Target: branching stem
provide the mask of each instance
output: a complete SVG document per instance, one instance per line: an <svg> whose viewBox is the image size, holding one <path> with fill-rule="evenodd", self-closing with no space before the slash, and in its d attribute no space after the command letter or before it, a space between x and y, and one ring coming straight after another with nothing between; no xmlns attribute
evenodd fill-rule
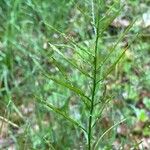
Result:
<svg viewBox="0 0 150 150"><path fill-rule="evenodd" d="M98 47L99 33L98 34L99 30L99 20L97 25L96 32L96 38L95 42L94 55L93 71L93 80L92 91L92 95L90 109L89 121L88 132L88 150L91 150L92 132L92 122L93 116L94 104L96 91L97 81L97 55ZM94 11L93 1L92 2L92 10ZM93 13L92 13L95 18L94 13L94 12ZM95 20L95 19L96 18L92 19Z"/></svg>

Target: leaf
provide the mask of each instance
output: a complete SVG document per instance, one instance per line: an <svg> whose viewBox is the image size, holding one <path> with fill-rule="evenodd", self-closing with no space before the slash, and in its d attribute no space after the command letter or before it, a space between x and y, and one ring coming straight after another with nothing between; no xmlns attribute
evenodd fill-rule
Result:
<svg viewBox="0 0 150 150"><path fill-rule="evenodd" d="M92 129L96 124L99 119L100 119L103 112L107 105L110 101L112 99L108 99L104 102L103 103L99 112L97 116L96 115L96 119L92 126Z"/></svg>
<svg viewBox="0 0 150 150"><path fill-rule="evenodd" d="M124 55L127 49L127 47L120 55L114 63L110 66L108 70L104 75L104 77L97 81L97 84L101 81L106 79L108 75L112 72L116 65L121 59Z"/></svg>
<svg viewBox="0 0 150 150"><path fill-rule="evenodd" d="M100 143L102 139L107 133L120 124L127 120L127 118L126 118L122 120L117 123L116 123L105 131L98 139L95 144L94 149L95 150L97 150Z"/></svg>
<svg viewBox="0 0 150 150"><path fill-rule="evenodd" d="M53 50L55 51L61 56L70 64L77 69L86 76L92 78L89 74L82 69L74 62L70 59L66 57L63 53L61 53L57 47L49 43Z"/></svg>
<svg viewBox="0 0 150 150"><path fill-rule="evenodd" d="M64 66L63 68L62 64L55 60L56 59L52 57L53 63L59 70L63 76L64 76L66 80L70 82L71 85L70 79L69 81L68 76L66 72Z"/></svg>
<svg viewBox="0 0 150 150"><path fill-rule="evenodd" d="M110 50L110 52L106 57L106 59L105 57L103 61L98 68L98 71L110 57L110 56L114 51L116 47L122 40L132 27L134 24L136 20L134 20L134 21L130 23L130 24L126 29L119 37L115 44L114 45Z"/></svg>
<svg viewBox="0 0 150 150"><path fill-rule="evenodd" d="M82 61L90 65L91 67L91 62L86 58L85 57L84 53L82 51L76 50L76 54L81 57ZM64 48L65 47L73 49L72 48L72 47L68 45L64 44L54 44L58 47L63 47ZM75 49L78 49L80 48L77 48L75 45Z"/></svg>
<svg viewBox="0 0 150 150"><path fill-rule="evenodd" d="M80 89L73 86L61 80L56 79L53 77L49 75L44 73L45 76L50 79L56 83L61 85L69 89L74 92L78 95L85 97L89 102L90 100ZM83 102L87 105L89 104L85 101Z"/></svg>
<svg viewBox="0 0 150 150"><path fill-rule="evenodd" d="M104 79L113 71L113 70L118 63L124 55L127 49L127 47L120 55L115 62L111 65L106 73L105 72Z"/></svg>
<svg viewBox="0 0 150 150"><path fill-rule="evenodd" d="M63 81L64 80L57 79L51 76L45 71L44 70L40 64L34 59L33 59L36 65L42 70L42 74L49 79L62 86L67 88L68 89L72 91L78 95L82 96L83 97L85 98L82 98L82 101L87 105L85 106L89 107L90 101L91 101L89 97L84 94L84 92L82 92L79 88L75 87L72 85L68 83Z"/></svg>
<svg viewBox="0 0 150 150"><path fill-rule="evenodd" d="M101 81L106 79L108 75L112 72L116 65L121 59L124 55L127 50L136 38L137 38L138 34L138 32L131 41L130 41L128 45L120 55L114 63L110 66L108 70L105 74L104 77L97 81L97 84Z"/></svg>
<svg viewBox="0 0 150 150"><path fill-rule="evenodd" d="M45 101L41 99L39 99L39 97L36 96L36 99L37 97L40 101L40 102L46 106L47 107L54 111L56 113L62 116L70 122L76 126L77 126L83 130L83 131L87 132L85 128L79 123L70 117L67 115L69 114L67 114L60 109L52 105L46 101Z"/></svg>
<svg viewBox="0 0 150 150"><path fill-rule="evenodd" d="M94 55L86 49L80 46L72 39L70 39L72 38L66 35L64 34L66 33L63 33L55 28L49 24L45 22L43 22L44 24L48 26L48 27L52 29L63 36L65 39L69 40L69 42L73 45L71 46L76 46L77 47L81 50L89 55L94 57Z"/></svg>
<svg viewBox="0 0 150 150"><path fill-rule="evenodd" d="M113 16L109 16L111 15L109 14L114 7L114 5L117 3L113 3L115 4L111 7L110 8L106 13L106 14L103 18L98 21L98 27L96 28L99 28L99 25L101 25L101 29L99 33L99 36L103 34L103 33L114 20L120 13L124 7L124 5L118 10L115 12L113 10ZM99 24L100 22L101 24Z"/></svg>
<svg viewBox="0 0 150 150"><path fill-rule="evenodd" d="M9 124L13 127L19 129L20 127L16 124L12 122L6 118L2 116L0 116L0 120L1 120Z"/></svg>

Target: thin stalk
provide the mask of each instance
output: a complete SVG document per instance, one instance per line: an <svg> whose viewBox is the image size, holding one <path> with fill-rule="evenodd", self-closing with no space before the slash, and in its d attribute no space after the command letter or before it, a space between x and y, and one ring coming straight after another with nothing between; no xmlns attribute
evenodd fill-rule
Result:
<svg viewBox="0 0 150 150"><path fill-rule="evenodd" d="M97 141L95 145L94 150L96 150L101 140L107 133L120 124L127 120L127 118L124 119L116 123L105 131L100 137Z"/></svg>
<svg viewBox="0 0 150 150"><path fill-rule="evenodd" d="M88 150L91 150L92 138L92 125L93 113L94 107L95 95L97 83L97 55L98 47L99 33L98 35L99 29L99 22L98 20L97 28L95 28L95 22L93 23L94 25L94 30L96 30L95 34L96 33L95 47L94 50L94 58L93 69L94 67L93 72L93 78L92 82L93 80L92 91L92 95L90 107L90 112L88 124L89 125L88 128ZM93 0L92 1L92 11L93 21L95 21L94 9L94 5Z"/></svg>
<svg viewBox="0 0 150 150"><path fill-rule="evenodd" d="M90 110L89 123L88 137L88 149L91 150L91 146L92 132L92 120L93 116L91 115L93 115L94 101L95 97L96 83L96 78L94 78L93 81L93 87L92 94L91 105ZM94 77L96 77L95 70L94 72Z"/></svg>
<svg viewBox="0 0 150 150"><path fill-rule="evenodd" d="M19 126L16 124L12 122L6 118L2 116L0 116L0 120L2 120L2 124L1 127L3 124L3 122L5 122L12 126L13 127L19 129Z"/></svg>

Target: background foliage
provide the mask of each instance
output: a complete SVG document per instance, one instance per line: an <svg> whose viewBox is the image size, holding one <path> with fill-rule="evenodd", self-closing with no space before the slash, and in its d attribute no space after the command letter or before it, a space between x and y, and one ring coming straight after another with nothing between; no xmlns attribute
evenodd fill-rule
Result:
<svg viewBox="0 0 150 150"><path fill-rule="evenodd" d="M69 90L45 77L34 61L38 62L43 69L49 72L56 77L61 78L63 73L67 73L70 78L72 83L88 93L91 90L88 87L89 81L78 70L73 68L63 59L59 55L55 54L55 58L60 61L51 60L50 57L53 53L52 49L48 43L51 43L60 48L63 53L74 60L82 68L86 69L90 72L90 58L76 46L76 49L80 54L75 53L73 48L70 47L72 37L75 43L84 48L93 49L94 34L91 24L91 2L85 0L81 1L71 0L29 0L25 1L21 0L1 0L0 3L0 148L29 149L84 149L86 144L86 140L83 132L62 117L46 108L35 97L35 95L45 99L62 110L68 113L77 120L83 122L85 127L88 114L85 107L79 97ZM101 149L117 149L122 146L125 150L134 147L139 147L136 149L150 149L150 89L150 61L149 57L150 53L149 35L150 31L150 22L149 1L130 0L126 1L122 0L119 5L125 5L119 16L105 31L99 43L99 48L101 51L100 59L103 60L108 54L111 47L125 29L128 24L137 19L134 25L121 42L117 45L116 50L107 62L103 71L107 71L109 65L113 63L120 52L120 50L128 44L138 31L140 34L127 50L121 62L117 64L113 72L109 75L104 84L100 85L100 90L105 91L105 84L107 87L107 96L111 97L111 101L105 109L103 116L96 126L94 133L96 138L97 132L102 133L121 119L128 117L127 121L119 125L108 133L101 142ZM103 17L110 6L112 6L113 1L105 1L101 0L100 17ZM84 56L86 64L80 60L78 56ZM98 96L102 96L103 92L100 91ZM105 27L105 24L101 23L101 28ZM113 7L118 10L117 6Z"/></svg>

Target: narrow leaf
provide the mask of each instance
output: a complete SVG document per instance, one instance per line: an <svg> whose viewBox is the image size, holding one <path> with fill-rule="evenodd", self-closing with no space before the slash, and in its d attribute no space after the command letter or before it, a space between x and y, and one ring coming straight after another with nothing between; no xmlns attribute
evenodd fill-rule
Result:
<svg viewBox="0 0 150 150"><path fill-rule="evenodd" d="M57 49L57 47L49 43L53 50L55 51L61 56L70 64L77 69L86 76L92 78L89 74L82 69L74 62L70 59L65 56L64 54L59 51L59 49Z"/></svg>
<svg viewBox="0 0 150 150"><path fill-rule="evenodd" d="M85 95L80 89L73 86L61 80L56 79L53 77L45 73L44 74L45 76L56 83L61 85L62 86L63 86L69 89L74 92L78 95L85 97L89 102L90 100L88 97L88 96ZM88 102L84 101L84 104L85 102L88 106Z"/></svg>
<svg viewBox="0 0 150 150"><path fill-rule="evenodd" d="M109 102L110 102L110 99L108 99L107 101L106 99L106 103L105 101L101 108L99 113L96 118L95 122L93 123L92 128L96 125L97 121L101 118L101 115Z"/></svg>
<svg viewBox="0 0 150 150"><path fill-rule="evenodd" d="M33 59L36 65L42 70L42 74L49 79L62 86L67 88L68 89L72 91L78 95L85 98L81 98L81 100L85 103L88 108L90 103L90 98L83 93L85 92L82 92L79 88L75 87L72 85L59 79L57 79L53 77L50 75L48 74L50 73L45 72L41 65L34 59Z"/></svg>
<svg viewBox="0 0 150 150"><path fill-rule="evenodd" d="M103 34L103 33L113 21L121 12L124 6L124 4L119 10L113 13L113 16L110 16L108 17L109 14L102 18L98 23L101 22L101 24L98 25L101 25L102 24L102 27L99 33L99 36ZM112 7L111 8L112 10ZM108 18L110 19L107 19ZM103 22L103 20L104 20L104 21Z"/></svg>
<svg viewBox="0 0 150 150"><path fill-rule="evenodd" d="M19 129L20 127L16 124L12 122L6 118L2 116L0 116L0 120L1 120L9 124L13 127Z"/></svg>
<svg viewBox="0 0 150 150"><path fill-rule="evenodd" d="M94 150L98 150L98 147L102 139L107 133L120 124L127 120L127 118L126 118L122 120L117 123L116 123L105 131L98 139L96 142L94 149Z"/></svg>
<svg viewBox="0 0 150 150"><path fill-rule="evenodd" d="M115 62L111 65L106 73L105 72L104 78L106 78L113 70L118 63L124 55L127 49L127 47L120 55Z"/></svg>
<svg viewBox="0 0 150 150"><path fill-rule="evenodd" d="M97 84L101 81L106 79L108 75L112 72L116 65L121 59L124 55L126 51L130 46L135 39L137 38L138 34L138 32L134 37L129 43L128 45L120 55L114 63L110 66L108 70L105 74L104 77L97 81Z"/></svg>
<svg viewBox="0 0 150 150"><path fill-rule="evenodd" d="M63 33L55 28L49 24L45 22L43 22L44 24L48 26L48 27L52 29L61 35L66 39L70 41L69 42L73 45L71 46L76 46L77 47L81 50L86 53L90 56L93 56L94 58L94 56L91 52L77 44L72 38L66 35L64 34L66 33Z"/></svg>
<svg viewBox="0 0 150 150"><path fill-rule="evenodd" d="M76 51L76 53L80 58L81 56L82 61L90 65L91 67L91 62L87 59L84 57L84 53L80 53L77 49ZM72 48L72 47L68 45L64 44L55 44L55 46L59 47L63 47L64 48L65 47L73 49ZM76 50L77 48L75 45Z"/></svg>
<svg viewBox="0 0 150 150"><path fill-rule="evenodd" d="M66 72L64 67L57 61L56 62L55 58L52 57L53 63L59 70L61 73L65 78L65 79L71 83Z"/></svg>
<svg viewBox="0 0 150 150"><path fill-rule="evenodd" d="M67 114L60 109L52 105L46 101L42 100L41 99L42 104L43 104L47 107L54 111L56 113L62 116L70 122L76 126L77 126L83 130L83 131L87 132L85 128L79 123L70 117L67 115L69 114Z"/></svg>
<svg viewBox="0 0 150 150"><path fill-rule="evenodd" d="M108 70L103 76L103 78L101 78L101 79L97 81L97 84L101 81L106 79L108 75L112 72L116 65L121 59L124 55L127 49L127 47L120 55L114 63L110 66Z"/></svg>
<svg viewBox="0 0 150 150"><path fill-rule="evenodd" d="M114 51L117 46L122 40L132 27L134 24L136 20L134 20L134 21L130 23L130 24L122 34L121 34L116 42L112 48L111 48L109 53L106 57L106 59L105 57L102 63L101 63L98 69L99 70L110 57L110 56Z"/></svg>

